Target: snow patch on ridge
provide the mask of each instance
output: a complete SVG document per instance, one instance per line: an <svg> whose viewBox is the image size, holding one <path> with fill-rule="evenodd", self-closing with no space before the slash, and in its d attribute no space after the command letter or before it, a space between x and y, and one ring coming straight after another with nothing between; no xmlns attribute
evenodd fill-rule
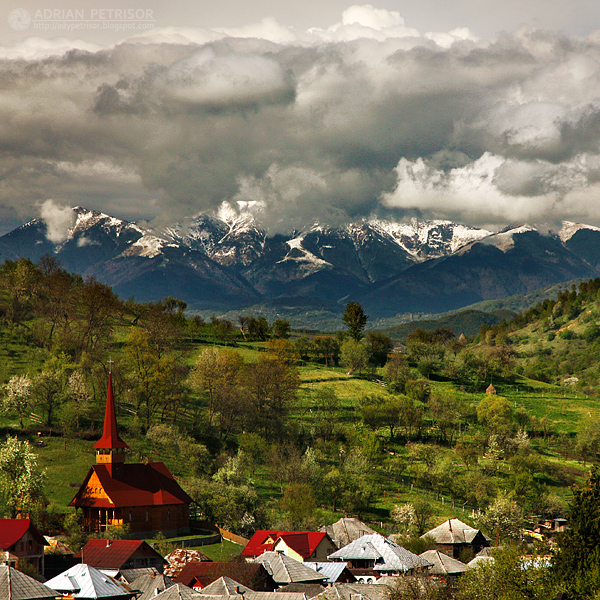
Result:
<svg viewBox="0 0 600 600"><path fill-rule="evenodd" d="M594 226L577 223L569 221L563 221L561 230L559 231L558 235L561 241L564 243L571 239L579 230L586 229L594 231L600 231L600 228Z"/></svg>
<svg viewBox="0 0 600 600"><path fill-rule="evenodd" d="M536 231L536 229L528 225L524 225L491 235L481 241L484 243L495 246L503 252L506 252L514 247L514 235L520 234L532 231Z"/></svg>
<svg viewBox="0 0 600 600"><path fill-rule="evenodd" d="M285 242L290 247L290 252L276 264L284 263L290 261L295 262L303 268L307 272L315 272L323 268L327 268L332 267L331 263L319 258L303 247L302 243L306 234L302 234Z"/></svg>
<svg viewBox="0 0 600 600"><path fill-rule="evenodd" d="M179 247L179 244L168 243L163 239L150 235L144 235L132 244L128 249L123 252L120 256L137 256L147 258L153 258L163 253L163 249L166 247Z"/></svg>

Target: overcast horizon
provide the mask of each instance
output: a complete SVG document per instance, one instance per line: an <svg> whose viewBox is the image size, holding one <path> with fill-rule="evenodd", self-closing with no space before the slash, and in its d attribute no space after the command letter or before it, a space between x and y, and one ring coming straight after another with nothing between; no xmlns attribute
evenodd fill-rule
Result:
<svg viewBox="0 0 600 600"><path fill-rule="evenodd" d="M162 225L199 212L217 211L224 203L253 212L271 232L301 227L319 221L333 224L382 214L451 220L496 230L515 222L556 226L562 219L600 226L600 12L590 2L534 1L497 3L462 0L452 5L438 0L415 4L385 1L373 6L332 2L324 6L311 2L295 7L267 0L237 6L226 1L216 7L207 2L133 3L98 7L87 0L76 5L24 2L6 7L0 30L4 44L0 46L0 234L34 216L61 219L63 207L80 205L122 218Z"/></svg>

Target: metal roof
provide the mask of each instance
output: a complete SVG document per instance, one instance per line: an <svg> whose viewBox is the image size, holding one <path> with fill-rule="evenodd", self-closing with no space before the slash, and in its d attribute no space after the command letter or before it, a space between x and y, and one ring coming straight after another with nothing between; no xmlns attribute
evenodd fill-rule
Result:
<svg viewBox="0 0 600 600"><path fill-rule="evenodd" d="M429 567L430 563L426 560L418 556L379 534L373 534L364 536L328 556L330 560L374 560L374 571L405 572L418 568Z"/></svg>
<svg viewBox="0 0 600 600"><path fill-rule="evenodd" d="M135 579L131 585L132 589L140 590L141 594L136 600L153 600L155 596L173 586L174 582L167 576L159 574L149 574L147 573Z"/></svg>
<svg viewBox="0 0 600 600"><path fill-rule="evenodd" d="M155 600L198 600L202 596L190 588L180 583L176 583L164 591L155 596L154 595Z"/></svg>
<svg viewBox="0 0 600 600"><path fill-rule="evenodd" d="M45 546L49 545L43 535L39 532L30 519L16 519L2 518L0 521L0 550L8 550L26 534L28 530L38 543Z"/></svg>
<svg viewBox="0 0 600 600"><path fill-rule="evenodd" d="M446 521L426 533L420 537L430 536L439 544L471 544L478 534L483 536L478 528L476 529L455 518Z"/></svg>
<svg viewBox="0 0 600 600"><path fill-rule="evenodd" d="M101 569L119 569L133 557L141 556L146 557L153 556L165 562L161 555L143 540L132 540L122 539L112 540L91 538L85 545L74 557L84 560L86 564Z"/></svg>
<svg viewBox="0 0 600 600"><path fill-rule="evenodd" d="M218 595L229 596L238 595L242 593L254 591L228 576L222 576L202 589L202 595Z"/></svg>
<svg viewBox="0 0 600 600"><path fill-rule="evenodd" d="M267 530L259 530L255 532L240 555L247 557L253 557L261 555L263 552L273 550L276 542L281 539L301 556L306 559L310 558L327 534L326 532L293 531Z"/></svg>
<svg viewBox="0 0 600 600"><path fill-rule="evenodd" d="M183 505L188 505L193 501L185 491L178 484L164 463L158 463L128 464L124 463L110 464L96 464L91 467L79 491L69 506L88 506L112 508L117 507ZM86 497L87 483L94 472L96 474L104 491L108 497Z"/></svg>
<svg viewBox="0 0 600 600"><path fill-rule="evenodd" d="M117 581L105 575L98 570L86 564L78 564L50 580L45 584L48 588L62 592L73 594L73 597L79 599L94 600L104 598L114 598L119 597L128 598L135 594L126 584Z"/></svg>
<svg viewBox="0 0 600 600"><path fill-rule="evenodd" d="M348 567L348 562L303 562L304 565L314 570L319 574L326 578L326 583L335 583L343 572Z"/></svg>
<svg viewBox="0 0 600 600"><path fill-rule="evenodd" d="M451 557L437 550L429 550L418 555L430 562L433 566L428 572L428 574L437 575L453 575L465 572L468 568L467 565L458 560Z"/></svg>
<svg viewBox="0 0 600 600"><path fill-rule="evenodd" d="M266 552L256 558L253 562L263 564L276 583L283 584L298 582L319 581L323 581L325 576L317 573L312 569L284 554L273 552Z"/></svg>
<svg viewBox="0 0 600 600"><path fill-rule="evenodd" d="M13 568L8 566L0 566L0 598L3 600L39 600L54 599L57 595L55 591L50 589L43 584Z"/></svg>

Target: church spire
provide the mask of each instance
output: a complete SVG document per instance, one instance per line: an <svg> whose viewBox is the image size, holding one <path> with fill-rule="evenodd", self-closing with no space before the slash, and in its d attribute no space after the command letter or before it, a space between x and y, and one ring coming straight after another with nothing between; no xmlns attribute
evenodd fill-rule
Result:
<svg viewBox="0 0 600 600"><path fill-rule="evenodd" d="M124 462L125 458L124 451L128 446L120 437L117 430L117 425L112 383L112 372L109 372L107 396L105 412L103 434L101 438L93 447L97 452L97 463L105 463Z"/></svg>

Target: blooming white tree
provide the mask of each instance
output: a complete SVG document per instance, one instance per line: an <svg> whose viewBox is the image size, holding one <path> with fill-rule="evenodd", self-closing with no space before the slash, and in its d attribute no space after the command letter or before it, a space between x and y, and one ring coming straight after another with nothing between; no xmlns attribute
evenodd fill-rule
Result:
<svg viewBox="0 0 600 600"><path fill-rule="evenodd" d="M28 441L19 441L16 437L8 436L4 444L0 445L0 504L12 517L16 517L18 512L28 512L44 500L44 486L46 477L45 470L40 469L37 463L37 456L32 450Z"/></svg>
<svg viewBox="0 0 600 600"><path fill-rule="evenodd" d="M398 524L402 528L406 530L410 529L414 525L416 524L416 517L414 505L411 503L407 503L402 505L395 505L391 512L391 516L394 522Z"/></svg>
<svg viewBox="0 0 600 600"><path fill-rule="evenodd" d="M5 384L4 389L3 407L6 412L16 413L19 417L20 428L23 429L23 416L30 411L32 403L32 380L26 375L15 375Z"/></svg>

